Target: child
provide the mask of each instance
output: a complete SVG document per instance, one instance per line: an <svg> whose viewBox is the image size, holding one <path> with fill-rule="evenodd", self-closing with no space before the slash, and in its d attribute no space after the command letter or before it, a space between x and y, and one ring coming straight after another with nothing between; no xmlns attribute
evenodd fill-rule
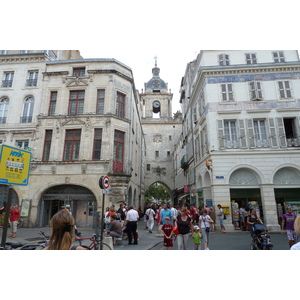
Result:
<svg viewBox="0 0 300 300"><path fill-rule="evenodd" d="M165 220L166 223L163 225L161 229L164 235L164 245L167 249L168 250L172 250L173 245L173 241L172 237L173 233L173 227L171 223L170 225L170 217L166 217Z"/></svg>
<svg viewBox="0 0 300 300"><path fill-rule="evenodd" d="M266 250L272 250L273 246L271 242L270 236L268 235L266 230L265 229L261 229L261 240L262 246L263 248L261 249Z"/></svg>
<svg viewBox="0 0 300 300"><path fill-rule="evenodd" d="M201 250L201 240L202 236L200 232L199 231L200 228L196 225L194 227L193 239L194 243L194 250Z"/></svg>

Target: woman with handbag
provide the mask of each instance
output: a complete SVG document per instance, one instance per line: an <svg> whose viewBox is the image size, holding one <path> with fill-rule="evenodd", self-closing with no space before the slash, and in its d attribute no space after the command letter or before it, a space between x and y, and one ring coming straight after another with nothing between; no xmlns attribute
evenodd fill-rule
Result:
<svg viewBox="0 0 300 300"><path fill-rule="evenodd" d="M208 214L206 209L203 209L199 218L199 226L201 229L202 234L204 241L205 250L209 250L209 245L208 247L209 240L210 224L214 223L214 222Z"/></svg>
<svg viewBox="0 0 300 300"><path fill-rule="evenodd" d="M188 242L190 234L190 231L193 235L194 230L192 222L192 219L188 216L186 208L182 208L180 214L177 218L175 222L175 225L178 229L179 233L177 237L178 245L178 250L188 250Z"/></svg>

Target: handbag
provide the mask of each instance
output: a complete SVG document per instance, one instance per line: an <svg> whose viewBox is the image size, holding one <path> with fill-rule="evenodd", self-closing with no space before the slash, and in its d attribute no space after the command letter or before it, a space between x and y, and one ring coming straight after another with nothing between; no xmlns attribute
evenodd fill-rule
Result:
<svg viewBox="0 0 300 300"><path fill-rule="evenodd" d="M173 233L176 235L180 234L179 233L178 227L177 226L173 226Z"/></svg>

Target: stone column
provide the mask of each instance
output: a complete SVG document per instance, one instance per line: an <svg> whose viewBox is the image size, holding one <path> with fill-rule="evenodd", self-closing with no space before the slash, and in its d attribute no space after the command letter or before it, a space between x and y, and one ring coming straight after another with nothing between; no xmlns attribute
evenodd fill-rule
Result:
<svg viewBox="0 0 300 300"><path fill-rule="evenodd" d="M280 225L278 224L277 211L276 203L275 198L274 185L272 184L266 184L261 186L261 193L263 212L264 219L264 223L270 231L280 231Z"/></svg>
<svg viewBox="0 0 300 300"><path fill-rule="evenodd" d="M218 213L218 209L217 205L219 204L223 207L224 206L226 206L230 208L230 214L226 215L226 219L223 221L226 231L234 231L234 225L232 224L231 207L230 186L228 185L213 185L212 188L213 202L216 215ZM215 225L216 229L220 231L220 223L218 218L220 217L216 216Z"/></svg>

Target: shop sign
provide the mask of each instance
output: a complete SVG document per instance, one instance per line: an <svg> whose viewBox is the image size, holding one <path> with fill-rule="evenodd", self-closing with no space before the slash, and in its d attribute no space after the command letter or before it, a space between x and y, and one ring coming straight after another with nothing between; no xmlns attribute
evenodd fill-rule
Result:
<svg viewBox="0 0 300 300"><path fill-rule="evenodd" d="M189 192L189 186L188 185L184 185L184 192Z"/></svg>

